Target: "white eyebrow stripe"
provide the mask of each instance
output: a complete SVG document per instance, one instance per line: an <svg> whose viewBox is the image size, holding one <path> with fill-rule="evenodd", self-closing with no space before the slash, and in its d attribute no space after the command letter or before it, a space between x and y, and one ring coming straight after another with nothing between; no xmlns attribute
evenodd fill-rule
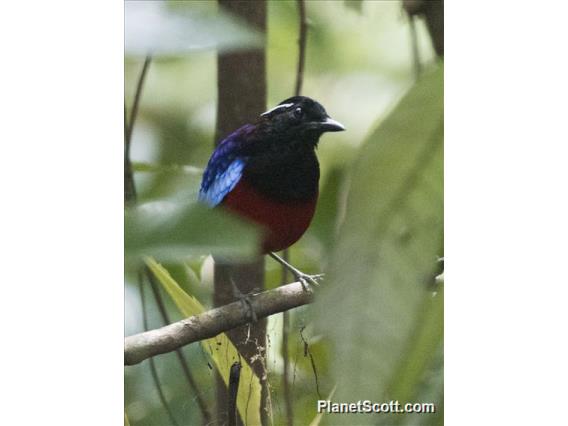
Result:
<svg viewBox="0 0 568 426"><path fill-rule="evenodd" d="M293 103L287 103L285 104L277 105L277 106L261 114L261 116L265 116L271 114L271 113L280 109L285 109L290 107L294 105Z"/></svg>

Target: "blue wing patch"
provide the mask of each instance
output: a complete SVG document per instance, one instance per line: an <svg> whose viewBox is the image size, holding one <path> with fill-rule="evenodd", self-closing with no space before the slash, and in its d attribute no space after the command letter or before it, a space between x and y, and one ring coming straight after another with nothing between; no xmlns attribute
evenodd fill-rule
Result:
<svg viewBox="0 0 568 426"><path fill-rule="evenodd" d="M235 187L242 177L247 161L247 157L243 152L243 147L249 143L247 138L254 130L256 126L250 125L244 125L236 131L231 134L221 142L215 150L209 161L204 173L199 194L199 200L213 207L221 203L227 194Z"/></svg>
<svg viewBox="0 0 568 426"><path fill-rule="evenodd" d="M199 195L199 200L213 207L219 204L230 191L234 188L241 178L242 176L245 165L244 159L240 158L236 158L224 168L219 169L215 167L208 167L204 176Z"/></svg>
<svg viewBox="0 0 568 426"><path fill-rule="evenodd" d="M247 163L247 158L242 149L251 141L247 138L254 132L255 126L250 124L246 124L229 135L218 145L210 159L203 174L203 178L199 192L199 200L213 207L221 203L227 195L240 181Z"/></svg>

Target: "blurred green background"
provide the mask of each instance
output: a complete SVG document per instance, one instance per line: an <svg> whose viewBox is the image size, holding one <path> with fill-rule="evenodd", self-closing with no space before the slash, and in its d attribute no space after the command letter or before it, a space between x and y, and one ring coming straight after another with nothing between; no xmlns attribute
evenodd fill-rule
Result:
<svg viewBox="0 0 568 426"><path fill-rule="evenodd" d="M292 311L291 348L295 425L309 424L314 418L318 396L310 358L304 356L303 337L307 340L316 365L321 398L326 398L335 384L347 382L349 375L360 377L337 390L343 401L400 395L413 401L441 401L442 354L440 309L436 304L441 292L429 287L433 274L439 272L437 257L442 255L442 147L436 143L444 137L439 123L443 94L440 71L424 22L416 20L417 41L425 76L415 85L409 20L398 1L307 1L307 13L309 24L306 66L303 93L321 102L331 116L345 125L348 131L325 135L317 149L322 169L321 196L315 221L306 235L291 249L292 262L306 272L330 271L317 304ZM187 17L198 28L208 28L191 49L156 55L150 65L133 134L131 151L139 202L196 200L202 171L213 149L216 105L216 52L209 43L217 43L231 49L255 39L237 25L219 24L215 1L163 2L152 6L171 16ZM269 108L293 94L297 65L298 14L296 1L271 1L268 5L267 72ZM170 423L157 394L146 362L125 368L125 409L131 425L161 425ZM165 396L180 424L201 424L198 405L182 375L174 353L155 358ZM212 258L198 249L180 261L164 264L182 287L205 305L211 306L212 282ZM285 424L281 387L281 315L274 315L268 320L268 365L274 424ZM128 34L136 35L136 2L126 2L125 103L130 108L143 60ZM205 353L197 343L183 349L205 399L213 412L216 382ZM132 266L127 261L125 293L125 335L143 331L140 296ZM439 416L421 417L371 419L371 423L434 424L441 422ZM146 291L150 329L163 325L150 292ZM267 260L267 288L280 284L280 266ZM354 424L355 420L325 415L321 424ZM170 299L165 298L172 320L181 319ZM344 326L330 331L325 326L337 321ZM355 385L368 393L354 396ZM337 350L346 334L345 350ZM350 255L357 256L358 262L351 262ZM170 22L155 20L161 26ZM392 201L373 203L374 199ZM396 104L411 91L397 108ZM401 322L398 314L409 320Z"/></svg>

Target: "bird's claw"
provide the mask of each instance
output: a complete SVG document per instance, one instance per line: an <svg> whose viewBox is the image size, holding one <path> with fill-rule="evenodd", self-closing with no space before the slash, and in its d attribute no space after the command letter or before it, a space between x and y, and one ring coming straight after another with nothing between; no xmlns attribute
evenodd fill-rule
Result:
<svg viewBox="0 0 568 426"><path fill-rule="evenodd" d="M320 285L318 281L323 279L324 275L323 273L321 274L310 275L302 273L298 273L300 274L296 274L296 280L300 282L302 286L305 291L309 291L309 285L311 285L316 287Z"/></svg>
<svg viewBox="0 0 568 426"><path fill-rule="evenodd" d="M247 312L248 316L251 320L251 321L256 323L258 320L256 313L252 305L251 299L250 299L249 295L242 295L240 299L241 303L243 304L243 308L248 311Z"/></svg>
<svg viewBox="0 0 568 426"><path fill-rule="evenodd" d="M247 311L247 315L251 320L253 322L257 322L258 320L257 316L252 304L251 297L255 293L246 294L242 293L238 288L232 279L231 280L234 299L235 298L240 301L243 306L243 309Z"/></svg>

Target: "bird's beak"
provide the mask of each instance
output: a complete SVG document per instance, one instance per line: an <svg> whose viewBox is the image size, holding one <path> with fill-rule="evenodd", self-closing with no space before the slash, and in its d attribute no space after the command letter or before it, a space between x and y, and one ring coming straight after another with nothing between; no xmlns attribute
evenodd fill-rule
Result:
<svg viewBox="0 0 568 426"><path fill-rule="evenodd" d="M329 117L325 117L327 118L323 121L319 123L319 128L326 132L331 132L344 131L345 127L340 123L339 122L334 120Z"/></svg>

